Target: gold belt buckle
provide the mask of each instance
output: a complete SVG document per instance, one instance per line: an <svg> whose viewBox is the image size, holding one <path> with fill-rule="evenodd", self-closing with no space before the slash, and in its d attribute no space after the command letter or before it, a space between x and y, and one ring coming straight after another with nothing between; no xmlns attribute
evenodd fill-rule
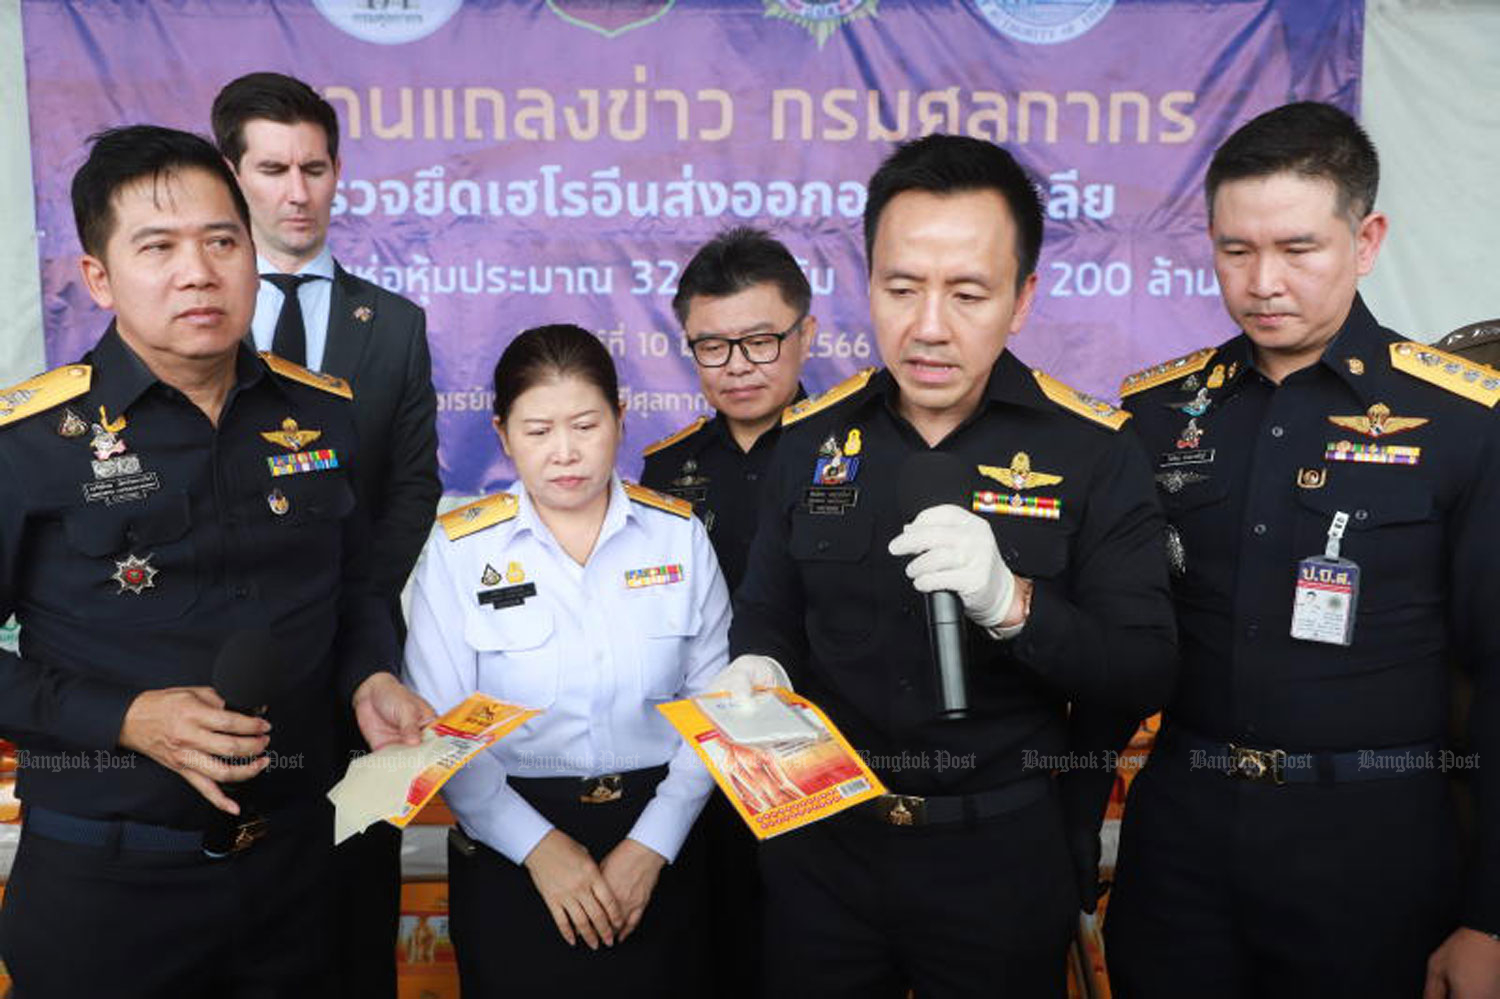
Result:
<svg viewBox="0 0 1500 999"><path fill-rule="evenodd" d="M595 777L582 779L579 801L584 804L602 804L615 802L623 798L623 777L619 774L608 774Z"/></svg>
<svg viewBox="0 0 1500 999"><path fill-rule="evenodd" d="M1254 782L1269 781L1280 787L1285 783L1283 775L1287 756L1285 750L1261 750L1230 743L1228 748L1231 759L1230 776Z"/></svg>
<svg viewBox="0 0 1500 999"><path fill-rule="evenodd" d="M258 816L240 824L236 829L233 842L230 848L230 853L238 853L248 848L268 834L269 830L269 824L266 818Z"/></svg>
<svg viewBox="0 0 1500 999"><path fill-rule="evenodd" d="M878 817L881 821L894 826L915 826L924 825L926 820L925 809L925 798L918 796L887 794L876 799Z"/></svg>

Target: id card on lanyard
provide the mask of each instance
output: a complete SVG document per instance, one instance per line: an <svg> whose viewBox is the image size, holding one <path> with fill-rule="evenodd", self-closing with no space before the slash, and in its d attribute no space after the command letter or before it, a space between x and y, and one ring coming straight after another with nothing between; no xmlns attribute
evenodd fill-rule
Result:
<svg viewBox="0 0 1500 999"><path fill-rule="evenodd" d="M1338 511L1330 524L1324 554L1301 559L1298 564L1290 633L1294 639L1346 646L1352 643L1360 582L1360 569L1356 562L1340 557L1340 546L1349 518L1347 513Z"/></svg>

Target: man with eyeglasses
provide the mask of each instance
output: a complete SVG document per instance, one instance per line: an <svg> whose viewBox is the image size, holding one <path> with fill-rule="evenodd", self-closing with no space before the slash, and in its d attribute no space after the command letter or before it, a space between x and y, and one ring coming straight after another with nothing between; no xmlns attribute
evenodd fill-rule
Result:
<svg viewBox="0 0 1500 999"><path fill-rule="evenodd" d="M783 409L803 395L798 379L818 324L809 313L812 289L788 248L759 229L738 228L724 232L699 249L681 276L672 305L693 354L704 393L717 412L644 449L643 485L690 500L707 528L731 592L743 576L759 513L760 488L778 437ZM713 895L720 915L714 920L713 947L720 953L755 953L761 934L761 904L754 839L724 798L715 795L697 825L705 839ZM721 982L720 994L729 999L759 995L758 974L747 969Z"/></svg>
<svg viewBox="0 0 1500 999"><path fill-rule="evenodd" d="M690 501L707 528L732 593L742 578L757 519L759 487L778 436L782 411L803 394L798 379L816 331L817 321L809 312L812 292L806 277L785 245L754 228L738 228L722 233L698 250L683 272L672 304L695 360L703 392L717 413L712 419L701 417L676 433L645 448L642 484Z"/></svg>

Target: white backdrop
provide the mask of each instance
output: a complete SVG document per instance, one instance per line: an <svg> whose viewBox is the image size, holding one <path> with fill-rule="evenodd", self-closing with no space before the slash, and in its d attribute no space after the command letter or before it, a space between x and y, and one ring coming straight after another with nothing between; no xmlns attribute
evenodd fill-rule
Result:
<svg viewBox="0 0 1500 999"><path fill-rule="evenodd" d="M1366 298L1384 323L1417 339L1432 340L1460 325L1500 316L1500 282L1496 278L1494 242L1500 231L1500 60L1500 0L1367 0L1363 117L1383 155L1383 177L1378 206L1392 216L1392 233L1375 272L1365 285ZM0 0L0 247L0 387L40 371L43 357L19 0Z"/></svg>

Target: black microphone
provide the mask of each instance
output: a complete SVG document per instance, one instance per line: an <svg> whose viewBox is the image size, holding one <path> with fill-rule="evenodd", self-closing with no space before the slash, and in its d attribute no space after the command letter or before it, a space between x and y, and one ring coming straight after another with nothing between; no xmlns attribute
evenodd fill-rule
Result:
<svg viewBox="0 0 1500 999"><path fill-rule="evenodd" d="M931 650L936 672L940 703L938 713L940 719L963 719L968 712L967 669L967 622L961 599L954 591L943 590L925 594ZM972 471L961 460L946 452L922 451L910 455L899 468L898 505L904 523L908 523L924 510L938 505L953 504L965 509L970 508Z"/></svg>
<svg viewBox="0 0 1500 999"><path fill-rule="evenodd" d="M264 716L273 693L274 681L275 641L268 629L260 628L234 632L225 641L214 660L212 687L224 701L226 710L256 717ZM249 804L248 781L222 785L225 793L242 805L239 817L217 809L204 835L203 851L210 857L223 857L233 852L242 827L259 819L255 809ZM252 758L220 758L228 765L239 765L252 762Z"/></svg>

